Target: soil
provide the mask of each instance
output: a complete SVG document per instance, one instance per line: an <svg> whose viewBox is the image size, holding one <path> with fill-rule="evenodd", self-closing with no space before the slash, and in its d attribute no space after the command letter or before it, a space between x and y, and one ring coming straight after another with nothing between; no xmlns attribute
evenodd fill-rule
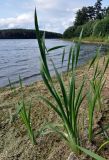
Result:
<svg viewBox="0 0 109 160"><path fill-rule="evenodd" d="M71 153L71 151L64 141L55 133L51 133L45 136L40 137L36 139L37 143L36 145L32 145L27 133L24 125L19 117L14 120L14 123L12 120L13 115L15 115L16 111L16 106L18 102L21 98L21 91L18 86L15 91L10 90L10 88L1 88L0 91L0 160L67 160L67 159L71 160L75 159L84 160L91 160L87 155L82 154L78 156ZM53 100L46 87L42 81L33 84L29 86L24 86L23 88L25 101L28 108L29 103L32 98L32 103L31 120L34 131L36 131L47 121L57 122L60 121L55 112L50 109L42 102L38 99L38 95L45 96L53 101ZM97 150L102 143L106 141L106 140L103 134L96 136L93 143L88 142L87 134L88 118L86 115L88 115L87 108L87 103L85 99L81 107L79 119L80 124L81 128L81 137L83 146L96 152L107 159L109 159L109 145L106 145L101 151L97 152ZM97 132L102 125L109 124L109 68L108 68L105 75L106 79L106 83L103 90L102 94L103 100L102 112L100 113L96 110L94 125L94 131ZM79 87L82 77L83 73L88 73L89 77L91 77L92 71L88 72L87 71L87 65L81 67L77 69L77 82L76 86ZM67 89L68 87L67 73L63 73L63 78ZM54 82L55 86L59 91L59 87L56 79L54 76ZM86 83L84 92L88 89L88 85ZM82 124L84 120L84 125ZM84 113L85 117L83 118ZM82 132L85 131L85 134Z"/></svg>

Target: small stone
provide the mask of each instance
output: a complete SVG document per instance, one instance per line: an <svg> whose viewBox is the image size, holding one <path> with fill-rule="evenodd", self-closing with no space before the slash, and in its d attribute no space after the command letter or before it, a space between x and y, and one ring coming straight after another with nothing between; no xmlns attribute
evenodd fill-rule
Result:
<svg viewBox="0 0 109 160"><path fill-rule="evenodd" d="M73 151L72 154L71 152L67 160L80 160L74 155Z"/></svg>
<svg viewBox="0 0 109 160"><path fill-rule="evenodd" d="M104 104L109 105L109 99L105 99L104 102Z"/></svg>

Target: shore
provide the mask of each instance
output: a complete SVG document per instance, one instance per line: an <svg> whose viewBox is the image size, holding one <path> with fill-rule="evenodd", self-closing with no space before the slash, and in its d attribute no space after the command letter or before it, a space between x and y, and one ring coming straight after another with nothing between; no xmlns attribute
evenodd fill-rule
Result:
<svg viewBox="0 0 109 160"><path fill-rule="evenodd" d="M90 37L85 37L87 38L82 38L81 41L82 43L91 44L98 44L105 45L109 45L109 40L107 39L100 38ZM73 38L69 39L63 39L69 41L78 42L78 38Z"/></svg>
<svg viewBox="0 0 109 160"><path fill-rule="evenodd" d="M12 115L14 115L16 111L16 106L18 102L21 98L21 92L19 87L17 87L15 93L8 88L4 88L0 89L0 160L18 160L16 159L23 160L66 160L69 156L71 152L70 150L64 141L57 135L53 133L39 138L37 140L37 145L33 146L28 138L25 127L20 119L16 119L13 123L11 120L12 120ZM36 132L46 121L59 122L60 120L57 116L52 110L47 108L47 106L38 100L37 96L40 95L45 96L50 99L53 100L47 89L44 84L43 81L39 81L29 86L24 86L23 88L25 101L28 108L28 105L32 98L32 111L31 116L33 128ZM109 103L109 67L105 75L106 79L106 83L102 93L103 95L103 101L105 102L105 106L103 106L103 113L106 113L105 114L105 121L102 123L107 123L109 118L109 112L104 112L107 110ZM88 72L88 64L78 68L76 72L77 74L77 85L76 83L77 88L78 88L82 79L82 77L84 73L88 73L89 76L91 76L92 72ZM84 135L84 146L85 146L95 151L99 145L103 143L103 136L102 138L98 136L99 137L95 139L95 144L92 145L88 142L86 137ZM80 124L81 122L83 117L83 113L88 111L86 110L87 106L86 99L81 107L80 118ZM109 146L107 149L100 152L101 155L107 158L109 158ZM68 87L68 82L67 73L63 73L63 79L67 89ZM101 115L97 113L95 119L95 129L97 129L97 123L100 119L102 115ZM78 159L82 160L89 160L91 159L83 154L82 153ZM59 90L59 86L55 77L53 79L56 89ZM85 117L84 125L87 126L88 122L88 117ZM86 83L85 89L87 90L87 85ZM103 59L104 58L101 58L101 64ZM82 126L82 124L79 125ZM81 131L82 133L82 128Z"/></svg>
<svg viewBox="0 0 109 160"><path fill-rule="evenodd" d="M90 41L86 40L84 40L83 38L82 43L89 44L98 44L105 45L109 45L109 42L105 42L99 41L101 42L97 41L92 41L88 40Z"/></svg>

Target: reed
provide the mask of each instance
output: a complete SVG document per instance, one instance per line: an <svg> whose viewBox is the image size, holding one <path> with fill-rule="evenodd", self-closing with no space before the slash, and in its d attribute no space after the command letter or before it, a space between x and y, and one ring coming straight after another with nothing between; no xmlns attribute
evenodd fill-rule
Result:
<svg viewBox="0 0 109 160"><path fill-rule="evenodd" d="M16 114L12 117L12 121L15 121L16 117L19 117L22 121L25 126L30 139L32 143L33 144L35 145L36 143L34 131L33 132L31 121L31 106L32 108L31 101L28 108L28 110L25 103L25 100L23 90L23 85L20 75L19 76L19 81L20 89L20 93L21 97L16 106ZM12 84L10 80L9 79L10 88L13 92L14 96L16 92L16 89Z"/></svg>
<svg viewBox="0 0 109 160"><path fill-rule="evenodd" d="M90 69L92 65L93 67L93 75L91 79L92 80L89 80L90 87L88 93L87 100L88 98L89 116L89 129L88 127L89 135L89 140L92 141L93 137L93 128L94 114L95 108L98 107L98 112L101 112L102 110L102 105L103 107L102 100L102 91L105 84L106 80L104 77L104 76L109 64L109 57L103 61L103 63L101 67L99 62L100 60L100 48L98 49L96 54L92 60L91 65L90 63L89 69Z"/></svg>
<svg viewBox="0 0 109 160"><path fill-rule="evenodd" d="M51 49L47 50L47 49L45 46L45 42L44 37L40 37L40 32L39 30L37 16L35 10L35 25L36 33L38 38L38 42L41 56L41 66L40 71L44 82L53 98L55 102L53 103L48 99L44 97L40 97L47 105L48 106L55 111L60 118L61 119L61 123L57 125L55 124L51 124L51 122L48 126L48 128L59 134L67 143L74 152L78 154L79 150L76 145L80 145L81 144L79 127L78 120L78 115L81 104L83 101L84 97L82 94L85 81L85 78L83 78L82 82L78 90L77 90L75 85L76 79L75 69L77 66L80 48L80 41L76 44L74 48L72 47L70 48L68 62L68 71L70 67L70 61L72 58L72 67L71 72L72 70L72 74L71 79L69 76L69 88L67 92L66 87L63 80L62 75L59 74L58 70L57 70L53 61L52 62L58 83L59 84L62 96L62 97L56 89L51 76L48 66L47 61L46 54L52 50L56 50L54 49L65 47L63 46L57 46ZM64 58L65 50L63 52L62 61L63 63ZM80 39L81 39L82 34L81 32Z"/></svg>

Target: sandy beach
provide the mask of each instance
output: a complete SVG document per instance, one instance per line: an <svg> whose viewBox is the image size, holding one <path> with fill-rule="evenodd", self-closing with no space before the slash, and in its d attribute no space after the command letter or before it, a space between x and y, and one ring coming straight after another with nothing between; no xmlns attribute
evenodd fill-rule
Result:
<svg viewBox="0 0 109 160"><path fill-rule="evenodd" d="M0 91L0 160L56 160L66 160L69 156L71 152L67 145L66 144L59 136L54 133L49 134L45 136L37 138L37 140L36 138L37 144L33 146L30 141L27 134L25 127L20 119L18 118L13 122L12 123L12 118L13 116L16 112L16 106L18 102L21 98L21 91L19 87L17 87L15 91L15 93L8 88L1 88ZM36 131L47 121L57 122L60 121L55 113L50 109L42 102L37 98L39 94L40 95L45 96L53 101L53 100L47 89L43 83L43 81L39 81L29 86L24 86L23 88L25 101L28 108L28 105L32 98L32 111L31 116L33 129ZM108 68L105 75L106 79L106 83L102 93L103 97L103 104L105 104L102 109L103 110L102 114L98 114L97 110L96 112L95 121L95 130L99 129L98 123L101 119L104 116L102 123L108 123L109 121L109 108L108 110L109 102L109 68ZM83 144L89 148L95 151L98 147L103 141L104 140L102 136L95 138L95 142L93 145L88 142L86 136L82 134L82 125L80 125L81 127L81 137L82 135L84 140ZM78 88L82 78L83 73L89 73L88 74L90 78L91 76L91 71L87 72L87 68L88 66L86 63L86 65L79 67L76 72L77 72L77 85L76 83L77 88ZM80 121L82 121L83 116L83 112L87 112L87 103L84 99L84 103L81 107L80 116ZM107 148L100 152L99 153L106 158L108 158L109 156L109 147L107 147ZM67 88L68 86L67 73L63 73L63 78ZM83 154L77 159L85 159L87 160L91 159ZM59 86L55 77L54 78L54 82L55 86L59 91L60 92ZM84 126L85 128L88 124L88 120L86 116L84 119ZM88 86L87 87L88 84L85 85L85 90L87 90ZM101 58L101 62L102 60L104 58Z"/></svg>

